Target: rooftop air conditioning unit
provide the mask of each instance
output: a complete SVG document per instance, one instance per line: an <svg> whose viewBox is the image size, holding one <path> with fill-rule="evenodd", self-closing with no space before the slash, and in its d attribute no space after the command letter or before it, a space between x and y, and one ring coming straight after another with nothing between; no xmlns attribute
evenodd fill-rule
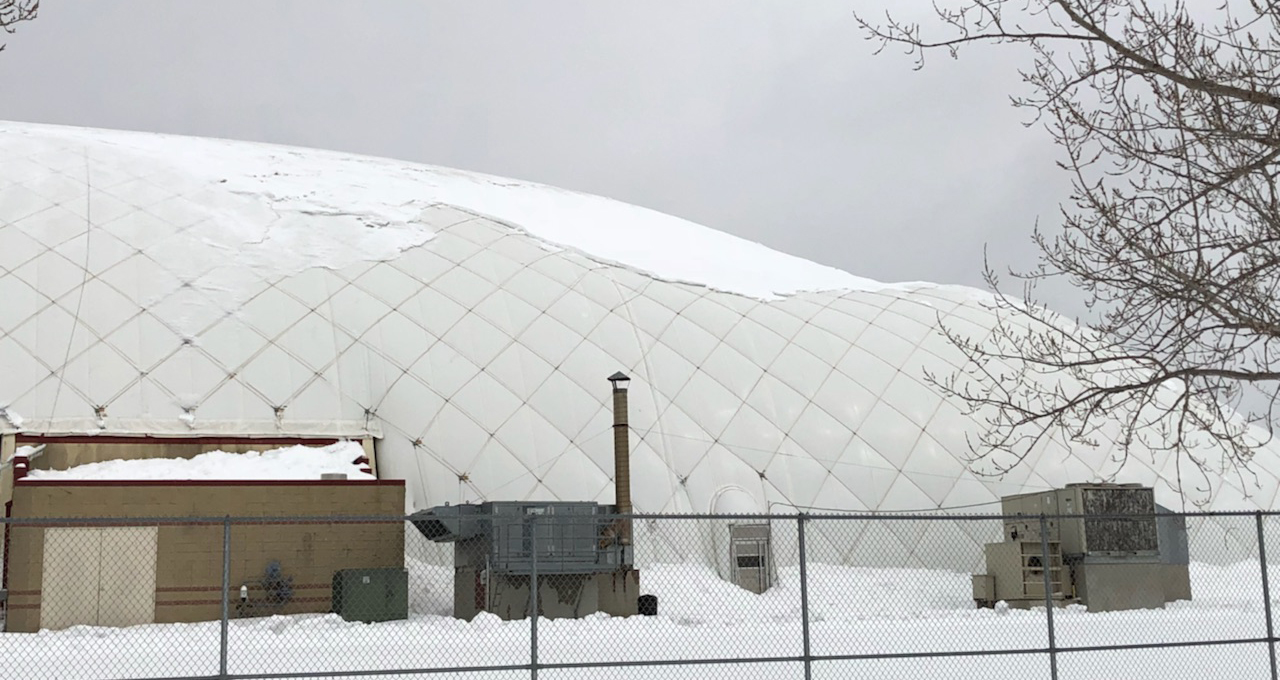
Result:
<svg viewBox="0 0 1280 680"><path fill-rule="evenodd" d="M1042 606L1047 600L1058 603L1079 602L1092 611L1162 608L1166 602L1190 599L1190 592L1185 519L1166 512L1155 503L1153 489L1135 484L1070 484L1060 489L1007 496L1002 499L1004 542L985 545L987 573L973 576L973 597L978 606L993 606L999 600L1016 607ZM1049 590L1046 598L1046 572Z"/></svg>

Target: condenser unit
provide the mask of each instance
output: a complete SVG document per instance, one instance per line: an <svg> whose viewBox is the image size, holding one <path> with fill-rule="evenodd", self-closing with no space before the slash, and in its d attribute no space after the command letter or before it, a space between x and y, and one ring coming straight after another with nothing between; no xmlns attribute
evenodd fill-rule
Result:
<svg viewBox="0 0 1280 680"><path fill-rule="evenodd" d="M1134 484L1090 484L1072 484L1060 489L1006 496L1002 499L1004 542L985 545L986 573L973 576L973 597L978 606L992 606L1000 600L1016 607L1043 605L1047 602L1082 602L1091 612L1159 608L1169 601L1190 599L1185 520L1157 506L1152 488ZM1046 574L1049 587L1046 597Z"/></svg>

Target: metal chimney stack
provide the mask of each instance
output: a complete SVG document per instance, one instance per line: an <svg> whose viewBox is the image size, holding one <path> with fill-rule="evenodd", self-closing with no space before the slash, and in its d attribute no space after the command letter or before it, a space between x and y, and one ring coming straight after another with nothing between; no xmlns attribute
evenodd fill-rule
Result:
<svg viewBox="0 0 1280 680"><path fill-rule="evenodd" d="M630 378L619 371L608 378L612 386L614 424L615 501L617 514L629 516L633 512L630 483L628 404L628 394L627 389ZM630 545L632 537L632 524L629 518L621 522L619 540L624 545Z"/></svg>

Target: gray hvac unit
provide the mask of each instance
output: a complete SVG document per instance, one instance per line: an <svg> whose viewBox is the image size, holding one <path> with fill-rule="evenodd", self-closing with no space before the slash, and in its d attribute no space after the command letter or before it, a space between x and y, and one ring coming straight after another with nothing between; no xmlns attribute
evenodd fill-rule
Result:
<svg viewBox="0 0 1280 680"><path fill-rule="evenodd" d="M623 533L613 507L589 502L496 502L443 506L413 514L409 520L427 539L454 544L455 591L454 616L469 620L481 611L489 611L507 620L523 618L529 614L530 584L536 562L540 615L548 617L579 617L599 611L615 615L635 615L639 593L638 572L632 568L632 545L618 537Z"/></svg>
<svg viewBox="0 0 1280 680"><path fill-rule="evenodd" d="M1060 542L1064 555L1081 555L1123 557L1156 556L1159 552L1153 489L1134 484L1072 484L1056 490L1007 496L1002 499L1002 511L1005 516L1005 535L1010 540L1028 540L1039 542L1039 516L1043 514L1050 517L1047 523L1049 541Z"/></svg>
<svg viewBox="0 0 1280 680"><path fill-rule="evenodd" d="M1057 603L1080 602L1092 611L1162 608L1166 602L1190 598L1185 519L1160 513L1168 512L1155 503L1153 489L1135 484L1072 484L1060 489L1007 496L1001 500L1004 517L1004 542L985 545L987 573L973 576L973 597L979 606L991 606L999 600L1020 608L1045 604L1045 577L1048 573L1049 600Z"/></svg>

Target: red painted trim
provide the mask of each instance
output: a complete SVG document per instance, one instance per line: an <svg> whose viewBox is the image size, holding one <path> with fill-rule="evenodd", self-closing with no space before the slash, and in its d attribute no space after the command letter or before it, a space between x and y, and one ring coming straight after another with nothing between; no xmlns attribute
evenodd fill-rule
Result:
<svg viewBox="0 0 1280 680"><path fill-rule="evenodd" d="M185 521L172 519L122 516L102 519L79 517L56 517L16 518L8 525L18 528L93 528L116 527L162 527L185 526L222 526L225 520ZM328 525L372 525L379 526L408 521L405 517L397 515L387 515L385 519L352 519L340 515L322 519L292 519L288 516L268 515L241 515L232 519L232 527Z"/></svg>
<svg viewBox="0 0 1280 680"><path fill-rule="evenodd" d="M352 486L404 486L406 481L393 479L357 480L207 480L44 480L37 478L24 478L20 484L25 487L33 486L80 487L157 487L168 486L191 487L280 486L292 487L299 486L324 486L329 487Z"/></svg>
<svg viewBox="0 0 1280 680"><path fill-rule="evenodd" d="M155 603L157 607L166 606L221 605L221 599L158 601ZM331 597L313 597L311 598L291 598L285 606L296 603L308 604L313 603L326 603L331 602ZM238 600L232 600L233 604L238 602Z"/></svg>
<svg viewBox="0 0 1280 680"><path fill-rule="evenodd" d="M155 602L156 606L201 605L221 605L221 597L216 599L194 600L162 600L157 598ZM156 588L157 596L163 593L210 592L221 592L221 586L209 587L171 588ZM311 597L292 597L288 603L315 603L331 601L331 596L313 596ZM327 590L331 588L331 584L304 584L292 586L294 590ZM11 592L11 596L30 596L39 597L43 594L41 590ZM10 605L10 609L32 609L40 607L39 603L29 603L25 604Z"/></svg>
<svg viewBox="0 0 1280 680"><path fill-rule="evenodd" d="M9 563L12 561L10 547L10 525L6 522L3 532L3 539L4 561L0 573L0 589L7 589L9 577ZM5 502L4 509L4 515L6 519L11 518L12 512L13 500Z"/></svg>
<svg viewBox="0 0 1280 680"><path fill-rule="evenodd" d="M82 528L127 527L212 526L222 526L226 520L186 521L124 516L101 518L73 517L60 517L55 516L30 518L15 517L8 525L18 528L59 528L63 527ZM68 521L74 519L84 520L82 522ZM252 518L256 524L258 516Z"/></svg>
<svg viewBox="0 0 1280 680"><path fill-rule="evenodd" d="M170 587L157 587L155 591L157 594L174 593L205 592L221 592L221 586L214 585L210 586L192 586ZM296 584L292 586L292 590L328 590L332 588L332 583L315 583L313 584ZM30 591L37 594L41 591ZM235 586L231 590L236 590Z"/></svg>
<svg viewBox="0 0 1280 680"><path fill-rule="evenodd" d="M340 439L332 437L274 437L182 436L141 435L131 436L109 435L51 435L18 433L16 437L17 444L85 444L89 443L112 444L164 443L214 445L239 444L268 445L277 446L310 445L321 446L337 443ZM362 438L352 438L348 441L362 442Z"/></svg>

